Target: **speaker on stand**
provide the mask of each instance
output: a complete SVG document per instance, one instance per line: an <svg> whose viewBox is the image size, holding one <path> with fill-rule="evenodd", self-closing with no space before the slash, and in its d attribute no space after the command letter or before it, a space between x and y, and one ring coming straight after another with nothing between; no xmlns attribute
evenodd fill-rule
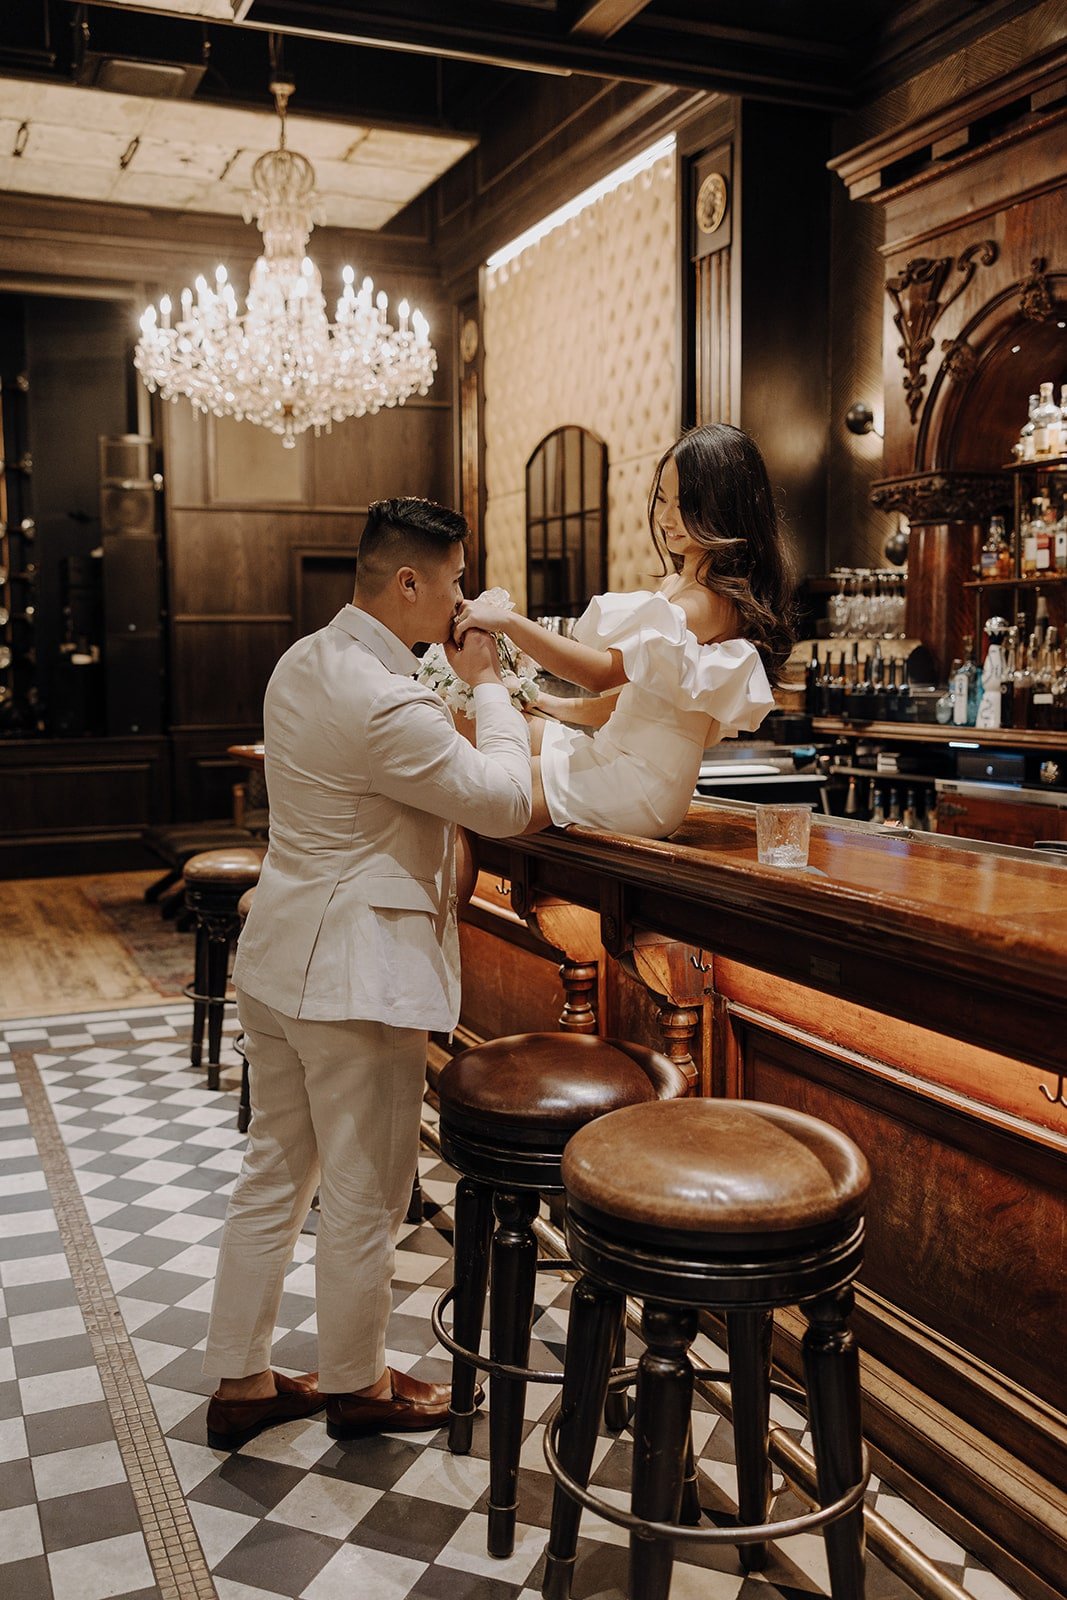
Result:
<svg viewBox="0 0 1067 1600"><path fill-rule="evenodd" d="M159 734L163 728L164 669L162 576L157 518L157 481L151 473L153 439L137 434L100 438L100 518L102 535L106 727L110 736Z"/></svg>

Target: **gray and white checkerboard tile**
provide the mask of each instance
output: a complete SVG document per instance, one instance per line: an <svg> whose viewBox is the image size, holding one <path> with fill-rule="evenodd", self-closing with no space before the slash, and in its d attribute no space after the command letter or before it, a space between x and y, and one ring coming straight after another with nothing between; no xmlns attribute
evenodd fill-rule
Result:
<svg viewBox="0 0 1067 1600"><path fill-rule="evenodd" d="M292 1600L536 1600L553 1487L540 1450L545 1418L559 1390L531 1384L526 1405L516 1546L506 1562L485 1555L489 1425L479 1416L470 1456L451 1457L443 1432L331 1442L319 1417L271 1430L230 1455L207 1447L203 1414L213 1383L200 1372L221 1221L245 1144L235 1125L238 1060L228 1019L221 1094L212 1094L188 1065L189 1008L173 1005L107 1014L85 1014L0 1027L0 1589L24 1600L146 1600L158 1591L10 1058L10 1048L33 1051L220 1600L285 1596ZM419 1157L427 1219L402 1230L394 1282L389 1361L428 1379L444 1380L450 1366L429 1325L430 1308L450 1279L453 1175L434 1155ZM826 1592L822 1539L814 1535L783 1541L764 1575L744 1577L732 1547L679 1548L671 1600L806 1600ZM868 1495L879 1511L979 1600L1014 1600L1011 1592L901 1498L876 1483ZM290 1373L315 1367L314 1238L300 1236L282 1303L274 1363ZM626 1550L622 1530L585 1515L574 1600L613 1600L624 1593ZM704 1408L693 1422L707 1508L725 1514L733 1491L729 1424ZM548 1367L561 1356L567 1327L568 1284L550 1273L538 1275L536 1360ZM592 1480L606 1500L625 1506L631 1447L607 1434L598 1443ZM905 1600L911 1592L872 1558L870 1600ZM802 1420L777 1401L776 1420L802 1434ZM707 1366L722 1363L711 1346L696 1353ZM795 1503L786 1490L777 1504L781 1516Z"/></svg>

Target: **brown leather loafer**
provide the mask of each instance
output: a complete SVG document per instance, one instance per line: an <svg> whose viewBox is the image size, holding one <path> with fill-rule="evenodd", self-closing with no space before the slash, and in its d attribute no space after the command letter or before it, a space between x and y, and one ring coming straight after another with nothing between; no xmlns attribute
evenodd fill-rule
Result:
<svg viewBox="0 0 1067 1600"><path fill-rule="evenodd" d="M422 1382L403 1372L390 1369L391 1395L375 1399L353 1394L331 1394L326 1397L326 1425L329 1436L335 1439L350 1439L378 1432L433 1430L449 1420L450 1385ZM475 1394L476 1405L484 1396L480 1385Z"/></svg>
<svg viewBox="0 0 1067 1600"><path fill-rule="evenodd" d="M235 1400L223 1399L216 1393L210 1400L206 1417L208 1443L211 1448L225 1450L236 1449L264 1430L282 1423L309 1417L323 1408L327 1398L317 1389L317 1372L294 1379L274 1372L277 1394L263 1399Z"/></svg>

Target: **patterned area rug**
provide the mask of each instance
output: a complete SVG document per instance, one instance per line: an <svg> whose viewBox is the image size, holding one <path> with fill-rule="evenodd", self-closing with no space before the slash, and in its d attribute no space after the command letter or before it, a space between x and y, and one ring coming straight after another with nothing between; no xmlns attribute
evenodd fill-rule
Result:
<svg viewBox="0 0 1067 1600"><path fill-rule="evenodd" d="M143 897L145 888L158 879L158 872L109 875L95 880L83 887L82 892L93 907L104 916L146 980L164 999L179 996L193 974L194 940L193 932L181 933L173 920L164 921L158 905L147 904Z"/></svg>

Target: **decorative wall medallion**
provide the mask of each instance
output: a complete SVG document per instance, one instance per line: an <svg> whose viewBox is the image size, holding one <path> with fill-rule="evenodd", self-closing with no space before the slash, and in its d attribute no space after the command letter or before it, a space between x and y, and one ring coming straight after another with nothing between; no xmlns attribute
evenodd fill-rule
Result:
<svg viewBox="0 0 1067 1600"><path fill-rule="evenodd" d="M967 382L977 369L977 357L972 347L962 338L954 340L943 340L940 345L943 356L942 366L946 373L956 382Z"/></svg>
<svg viewBox="0 0 1067 1600"><path fill-rule="evenodd" d="M468 364L473 361L477 353L479 345L479 330L477 322L473 319L467 319L463 324L460 336L460 351L463 361Z"/></svg>
<svg viewBox="0 0 1067 1600"><path fill-rule="evenodd" d="M994 241L987 240L970 245L953 263L953 258L915 258L907 263L902 272L886 282L886 289L896 309L893 320L902 340L897 353L904 365L904 386L911 423L916 425L926 383L925 362L934 346L933 330L940 317L969 284L978 264L989 266L996 260L998 251ZM949 281L954 270L956 281Z"/></svg>
<svg viewBox="0 0 1067 1600"><path fill-rule="evenodd" d="M1030 275L1022 284L1020 298L1020 310L1027 319L1037 321L1045 321L1052 320L1054 313L1053 301L1047 277L1045 275L1046 261L1044 257L1032 258Z"/></svg>
<svg viewBox="0 0 1067 1600"><path fill-rule="evenodd" d="M902 512L912 524L949 523L953 522L982 523L995 511L1011 503L1012 491L1008 475L1000 473L931 472L877 482L871 487L870 502L877 510Z"/></svg>
<svg viewBox="0 0 1067 1600"><path fill-rule="evenodd" d="M703 233L712 234L721 226L726 214L728 202L728 188L725 178L719 173L713 172L704 179L699 188L696 204L696 217L698 226Z"/></svg>

